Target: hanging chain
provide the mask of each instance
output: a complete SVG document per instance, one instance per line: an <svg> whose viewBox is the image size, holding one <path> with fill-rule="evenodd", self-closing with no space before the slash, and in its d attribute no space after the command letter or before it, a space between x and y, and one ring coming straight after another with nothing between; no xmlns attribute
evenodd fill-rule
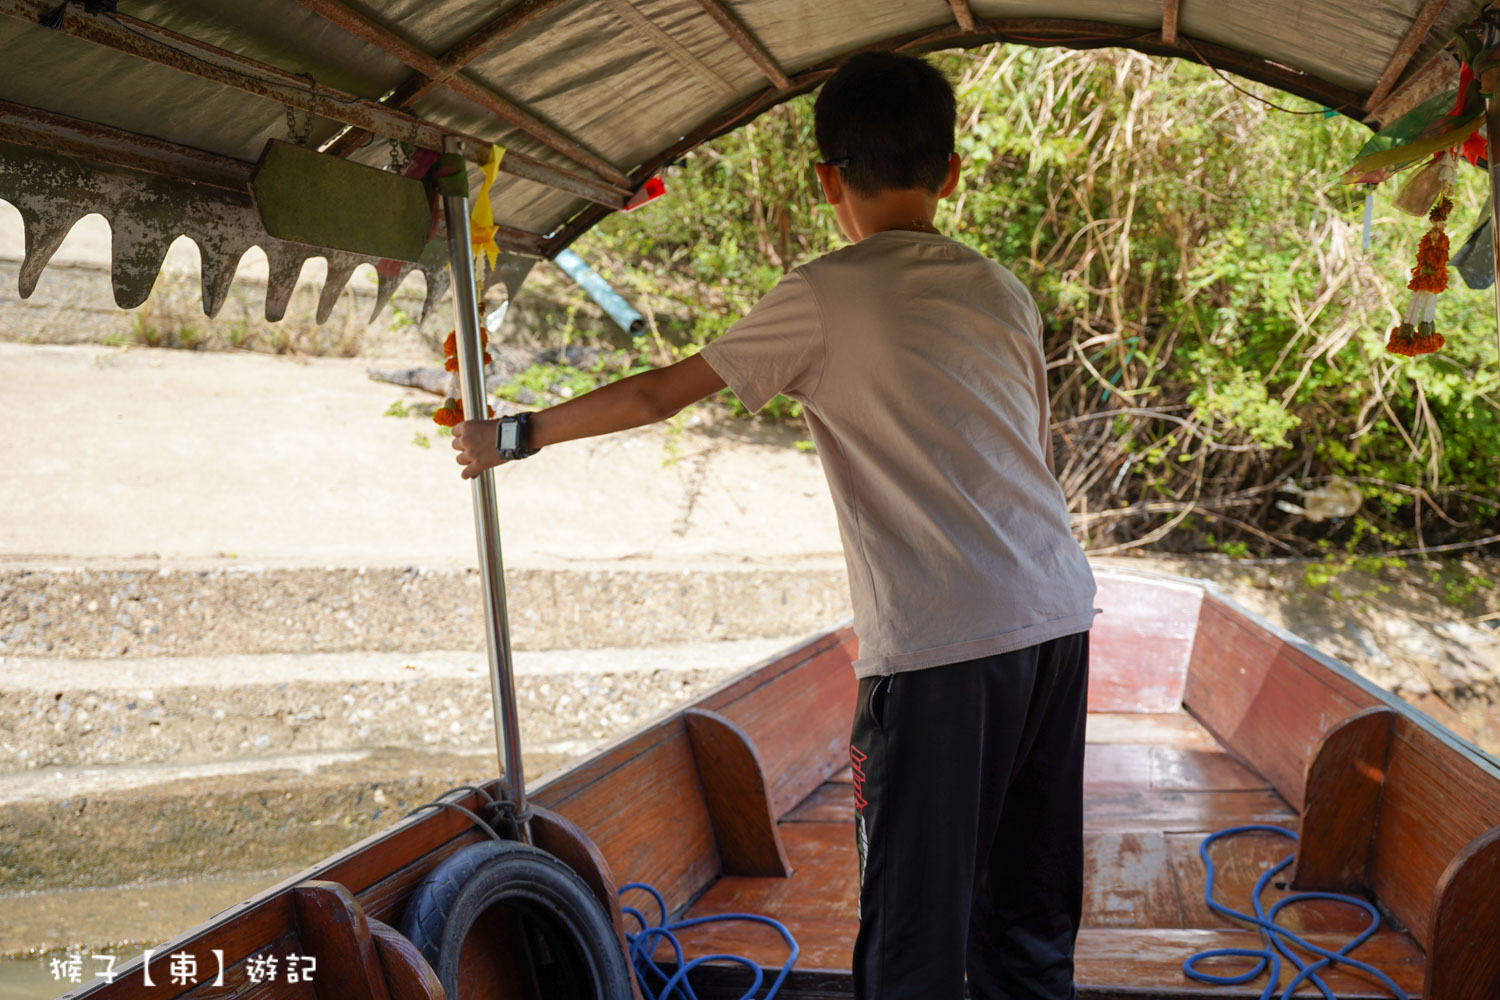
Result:
<svg viewBox="0 0 1500 1000"><path fill-rule="evenodd" d="M418 132L418 124L414 121L411 126L411 132L409 140L399 140L394 136L388 136L388 140L390 155L390 169L398 174L403 173L414 157L417 147L416 143Z"/></svg>
<svg viewBox="0 0 1500 1000"><path fill-rule="evenodd" d="M288 134L292 142L299 146L307 146L313 127L314 110L317 100L317 81L309 76L310 86L309 90L311 97L310 107L306 111L303 129L299 131L296 120L295 109L289 104L284 104L286 122Z"/></svg>
<svg viewBox="0 0 1500 1000"><path fill-rule="evenodd" d="M393 136L389 136L388 140L390 156L390 169L398 174L403 172L411 160L412 154L404 149L404 144Z"/></svg>

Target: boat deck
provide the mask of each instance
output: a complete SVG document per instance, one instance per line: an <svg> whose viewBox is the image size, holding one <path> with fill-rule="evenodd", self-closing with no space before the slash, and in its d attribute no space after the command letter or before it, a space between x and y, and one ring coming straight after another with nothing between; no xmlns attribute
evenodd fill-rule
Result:
<svg viewBox="0 0 1500 1000"><path fill-rule="evenodd" d="M1205 872L1197 850L1208 833L1247 823L1269 823L1296 829L1298 814L1263 778L1224 750L1188 713L1180 712L1150 714L1098 713L1089 716L1085 782L1086 874L1083 925L1078 942L1076 976L1083 997L1118 996L1110 987L1158 988L1176 996L1259 996L1265 981L1233 987L1199 985L1182 974L1183 959L1204 948L1259 947L1258 935L1212 913L1203 901ZM821 785L780 819L780 833L794 872L790 878L726 876L715 880L681 915L686 918L732 912L762 913L786 923L801 947L793 993L843 992L857 925L857 862L854 843L852 779L847 769ZM1251 833L1215 844L1216 898L1232 908L1250 910L1250 888L1265 869L1293 852L1293 841L1273 834ZM785 945L771 928L734 923L690 929L680 936L689 955L726 951L745 955L772 971L785 960ZM1369 918L1357 908L1330 901L1311 901L1284 910L1280 922L1323 947L1335 950L1363 929ZM1382 969L1413 998L1422 995L1424 954L1410 935L1386 925L1353 955ZM1336 969L1323 977L1342 998L1388 996L1372 977ZM1231 973L1246 970L1246 959L1204 964L1204 970ZM1288 893L1272 887L1264 894L1267 907ZM1282 973L1283 987L1295 974L1288 962Z"/></svg>

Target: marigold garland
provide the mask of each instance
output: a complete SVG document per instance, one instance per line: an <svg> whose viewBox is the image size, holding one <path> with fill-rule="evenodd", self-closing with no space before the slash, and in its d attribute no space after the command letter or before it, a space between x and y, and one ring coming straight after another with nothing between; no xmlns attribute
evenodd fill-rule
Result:
<svg viewBox="0 0 1500 1000"><path fill-rule="evenodd" d="M449 427L453 426L465 420L462 401L451 396L444 399L444 405L434 412L433 421L441 426ZM493 406L487 406L488 417L492 418L496 415Z"/></svg>
<svg viewBox="0 0 1500 1000"><path fill-rule="evenodd" d="M457 372L458 366L456 347L456 331L450 331L445 340L443 346L445 357L444 369L450 372ZM481 345L484 350L482 361L483 366L489 366L494 360L486 348L488 343L487 333L481 328Z"/></svg>
<svg viewBox="0 0 1500 1000"><path fill-rule="evenodd" d="M456 385L456 379L450 379L447 396L442 407L433 413L433 421L441 426L451 427L464 420L463 408ZM443 343L445 358L444 367L447 372L457 373L458 369L456 330L449 332ZM482 366L489 366L493 360L487 349L488 341L487 333L482 324L484 313L484 305L481 301L479 312L481 323ZM494 407L486 406L490 418L494 417Z"/></svg>
<svg viewBox="0 0 1500 1000"><path fill-rule="evenodd" d="M1424 234L1419 244L1417 265L1411 269L1411 279L1408 284L1410 291L1439 293L1447 290L1447 269L1449 254L1449 241L1446 233L1435 229Z"/></svg>
<svg viewBox="0 0 1500 1000"><path fill-rule="evenodd" d="M494 183L500 160L506 150L496 144L484 166L484 180L470 219L470 232L476 288L483 289L483 261L487 259L492 269L499 251L493 241L494 227L488 192ZM433 421L440 426L453 427L465 419L457 381L458 364L456 329L449 332L443 343L445 371L451 372L443 405L433 413ZM481 297L477 304L481 345L481 384L483 380L483 369L494 361L487 350L488 338L484 321L486 305ZM485 409L491 419L495 416L494 408L486 402Z"/></svg>
<svg viewBox="0 0 1500 1000"><path fill-rule="evenodd" d="M1450 151L1442 154L1441 193L1428 215L1431 228L1422 236L1417 253L1417 263L1411 270L1407 288L1414 293L1400 324L1392 329L1386 347L1388 352L1409 357L1436 352L1445 345L1445 340L1435 327L1437 296L1448 288L1449 239L1444 227L1454 205L1450 196L1456 176L1456 155Z"/></svg>

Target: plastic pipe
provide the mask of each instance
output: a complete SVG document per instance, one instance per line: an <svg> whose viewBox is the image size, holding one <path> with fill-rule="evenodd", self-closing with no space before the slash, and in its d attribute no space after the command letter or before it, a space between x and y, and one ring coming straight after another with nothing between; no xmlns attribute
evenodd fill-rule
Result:
<svg viewBox="0 0 1500 1000"><path fill-rule="evenodd" d="M564 249L555 258L555 262L571 278L623 329L633 335L641 332L645 327L645 321L641 314L632 307L602 278L598 275L571 249Z"/></svg>

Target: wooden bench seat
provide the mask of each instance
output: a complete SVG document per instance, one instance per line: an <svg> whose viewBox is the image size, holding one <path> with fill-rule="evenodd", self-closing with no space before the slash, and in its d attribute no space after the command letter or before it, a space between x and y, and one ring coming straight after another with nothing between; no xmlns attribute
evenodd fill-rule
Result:
<svg viewBox="0 0 1500 1000"><path fill-rule="evenodd" d="M315 956L319 968L314 983L319 1000L446 1000L444 990L433 969L414 944L382 921L369 918L347 889L337 882L310 880L297 886L292 892L297 920L297 938L303 955Z"/></svg>
<svg viewBox="0 0 1500 1000"><path fill-rule="evenodd" d="M1180 963L1194 949L1242 943L1255 936L1212 913L1203 901L1198 844L1207 833L1252 822L1307 827L1298 872L1306 886L1333 871L1341 889L1377 897L1405 925L1385 928L1360 951L1387 969L1410 994L1444 1000L1490 1000L1500 979L1500 955L1464 928L1500 924L1493 878L1500 873L1500 770L1456 746L1357 678L1196 587L1101 578L1101 602L1110 610L1097 627L1086 764L1087 905L1078 961L1081 984L1154 987L1198 995ZM791 652L703 697L695 710L668 719L576 768L536 797L585 825L619 878L656 881L678 916L742 910L779 917L807 935L791 992L846 989L854 915L853 795L845 759L854 692L852 635L842 629ZM1246 836L1215 846L1221 900L1243 909L1258 874L1294 849L1288 838ZM1284 918L1292 929L1336 936L1364 926L1363 914L1338 904L1300 904ZM769 968L779 966L784 948L776 934L737 927L697 932L704 942L760 941L750 951ZM1335 974L1350 996L1383 995L1351 973ZM753 761L751 782L722 780L744 772L721 759L725 753ZM1264 896L1268 904L1286 893L1274 886ZM1373 721L1360 713L1385 706Z"/></svg>
<svg viewBox="0 0 1500 1000"><path fill-rule="evenodd" d="M1500 872L1500 769L1455 745L1354 675L1191 585L1101 576L1100 602L1109 610L1096 629L1086 768L1089 899L1080 969L1099 969L1123 956L1160 955L1159 975L1120 967L1110 982L1194 989L1179 970L1190 940L1245 934L1212 914L1203 903L1198 843L1206 833L1253 822L1295 827L1308 809L1299 876L1304 887L1334 871L1341 888L1378 898L1401 922L1365 947L1391 956L1409 993L1447 1000L1490 1000L1500 979L1500 951L1472 944L1475 913L1486 928L1500 924L1497 895L1485 889ZM701 699L694 713L676 716L612 749L537 796L587 827L619 878L661 881L673 912L700 915L737 899L771 915L803 921L814 935L807 953L847 954L854 918L837 916L851 901L830 891L834 882L853 885L852 793L847 772L847 731L853 710L853 637L844 629L790 652ZM1245 839L1220 845L1222 889L1241 905L1259 873L1292 849L1291 841ZM1336 904L1314 904L1287 913L1287 924L1318 935L1363 926L1363 917ZM736 770L724 766L708 781L717 744L753 760L755 780L730 794L719 778ZM771 862L770 878L746 865L745 837ZM1172 947L1155 951L1121 943L1158 930ZM1383 705L1390 718L1346 722ZM1476 984L1463 986L1441 964Z"/></svg>

